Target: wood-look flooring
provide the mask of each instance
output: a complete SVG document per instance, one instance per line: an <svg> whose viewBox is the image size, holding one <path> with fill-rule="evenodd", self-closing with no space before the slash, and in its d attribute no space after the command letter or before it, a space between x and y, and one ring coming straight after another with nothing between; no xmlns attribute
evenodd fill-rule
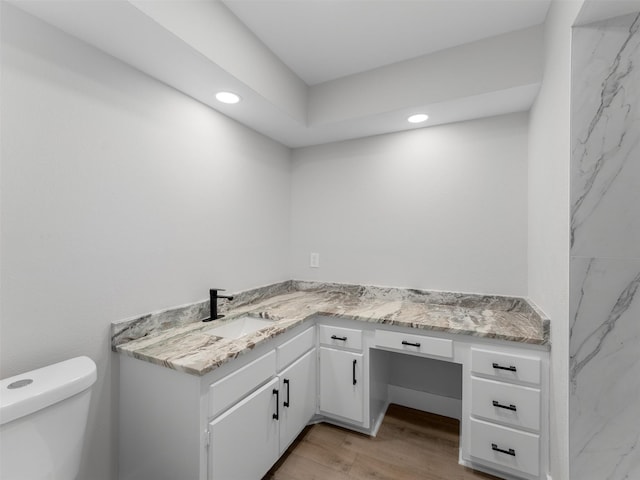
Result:
<svg viewBox="0 0 640 480"><path fill-rule="evenodd" d="M495 477L458 465L459 435L459 421L452 419L392 404L387 411L377 436L374 438L338 427L322 423L307 427L263 480L362 480L366 479L387 480L448 480L499 479Z"/></svg>

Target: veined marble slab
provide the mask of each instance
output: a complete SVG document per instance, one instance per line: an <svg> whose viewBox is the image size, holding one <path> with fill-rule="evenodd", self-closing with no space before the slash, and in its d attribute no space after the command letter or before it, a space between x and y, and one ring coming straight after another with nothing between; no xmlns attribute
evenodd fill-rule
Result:
<svg viewBox="0 0 640 480"><path fill-rule="evenodd" d="M640 258L640 160L640 69L638 63L640 56L640 15L634 14L574 30L572 57L573 80L572 98L571 212L571 256Z"/></svg>
<svg viewBox="0 0 640 480"><path fill-rule="evenodd" d="M112 348L120 344L143 337L163 330L210 318L210 302L207 300L147 314L140 316L112 322L111 335ZM290 291L295 288L292 280L235 293L233 301L221 300L218 304L218 313L225 315L230 309L236 310L266 298Z"/></svg>
<svg viewBox="0 0 640 480"><path fill-rule="evenodd" d="M570 357L570 445L571 479L640 479L640 260L580 258L573 258L571 262L572 294Z"/></svg>
<svg viewBox="0 0 640 480"><path fill-rule="evenodd" d="M251 350L257 345L319 315L383 324L431 330L533 344L548 345L548 320L540 316L535 307L520 298L350 285L290 281L238 294L226 307L227 317L214 323L219 324L247 313L273 320L273 325L238 339L225 339L204 333L213 323L199 321L208 316L208 301L113 323L112 328L112 348L117 352L191 374L202 375Z"/></svg>
<svg viewBox="0 0 640 480"><path fill-rule="evenodd" d="M640 12L574 29L572 44L572 90L571 229L570 298L571 311L570 338L569 446L571 479L581 480L620 479L640 479L640 63Z"/></svg>

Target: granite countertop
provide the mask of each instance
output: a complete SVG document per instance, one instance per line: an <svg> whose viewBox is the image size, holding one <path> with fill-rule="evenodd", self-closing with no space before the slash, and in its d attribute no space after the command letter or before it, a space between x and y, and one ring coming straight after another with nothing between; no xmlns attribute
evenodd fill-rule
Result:
<svg viewBox="0 0 640 480"><path fill-rule="evenodd" d="M521 298L350 285L289 281L236 294L231 302L221 301L220 310L227 316L213 323L199 321L208 316L209 302L205 301L112 323L112 349L119 353L194 375L203 375L274 337L318 315L349 319L379 324L399 326L548 346L549 322L534 305ZM248 314L272 320L273 325L238 339L226 339L203 333L207 329L244 314Z"/></svg>

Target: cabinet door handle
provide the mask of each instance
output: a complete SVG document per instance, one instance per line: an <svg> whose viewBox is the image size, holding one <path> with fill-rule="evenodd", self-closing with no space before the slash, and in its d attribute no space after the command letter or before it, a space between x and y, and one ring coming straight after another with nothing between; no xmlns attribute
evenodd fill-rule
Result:
<svg viewBox="0 0 640 480"><path fill-rule="evenodd" d="M336 340L343 341L347 341L347 337L345 336L340 337L332 334L331 339Z"/></svg>
<svg viewBox="0 0 640 480"><path fill-rule="evenodd" d="M515 366L507 366L509 367L502 366L497 363L493 362L492 367L495 369L505 370L513 372L516 372L517 370Z"/></svg>
<svg viewBox="0 0 640 480"><path fill-rule="evenodd" d="M418 347L418 349L421 345L420 343L416 342L415 343L409 342L405 340L403 340L402 343L402 345L412 346L414 347Z"/></svg>
<svg viewBox="0 0 640 480"><path fill-rule="evenodd" d="M495 451L509 455L516 457L516 453L514 449L510 448L507 450L501 449L494 443L492 443L491 446L492 446L492 450Z"/></svg>
<svg viewBox="0 0 640 480"><path fill-rule="evenodd" d="M353 385L355 385L357 384L356 375L356 365L357 361L355 358L353 361L353 371L352 375L353 381Z"/></svg>
<svg viewBox="0 0 640 480"><path fill-rule="evenodd" d="M289 379L284 379L283 382L287 387L287 399L284 403L283 401L283 406L288 408L290 405L290 383Z"/></svg>
<svg viewBox="0 0 640 480"><path fill-rule="evenodd" d="M508 405L503 405L501 404L497 401L493 400L492 403L494 407L502 408L505 409L513 411L517 411L517 407L516 406L512 404Z"/></svg>
<svg viewBox="0 0 640 480"><path fill-rule="evenodd" d="M279 420L279 393L278 389L273 389L272 393L276 396L276 414L275 412L272 416L273 419L278 420Z"/></svg>

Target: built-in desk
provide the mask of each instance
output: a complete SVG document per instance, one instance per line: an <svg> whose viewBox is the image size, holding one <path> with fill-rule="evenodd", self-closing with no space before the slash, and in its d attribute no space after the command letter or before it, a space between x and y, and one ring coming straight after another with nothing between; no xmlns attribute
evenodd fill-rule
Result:
<svg viewBox="0 0 640 480"><path fill-rule="evenodd" d="M373 435L377 432L389 404L394 403L460 420L460 462L468 466L505 478L546 479L548 459L548 352L544 347L518 344L435 332L418 332L408 327L380 326L341 321L319 316L316 320L320 329L326 330L332 326L357 333L362 365L366 381L363 398L350 396L354 386L349 385L350 358L343 358L341 369L346 378L341 386L324 384L321 376L319 390L327 389L332 405L339 404L342 411L363 410L363 417L336 413L338 408L323 409L321 393L319 411L325 421ZM338 340L335 348L347 354L354 350L339 346L345 342ZM328 371L341 370L332 362ZM323 359L321 355L319 365L322 374Z"/></svg>

